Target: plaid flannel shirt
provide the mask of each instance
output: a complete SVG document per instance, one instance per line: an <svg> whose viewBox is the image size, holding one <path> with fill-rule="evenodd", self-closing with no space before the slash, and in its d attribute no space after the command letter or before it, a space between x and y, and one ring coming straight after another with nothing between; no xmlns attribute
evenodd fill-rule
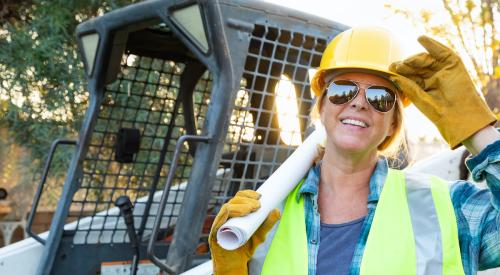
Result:
<svg viewBox="0 0 500 275"><path fill-rule="evenodd" d="M486 180L489 189L480 189L473 183L465 181L458 181L451 183L450 194L457 219L458 232L463 266L466 275L476 274L476 270L482 270L500 266L500 140L489 145L476 156L467 160L466 164L472 174L473 179L477 181ZM316 263L320 240L320 217L318 211L317 198L320 169L320 164L310 169L302 186L299 191L298 196L304 196L305 215L308 244L308 269L310 275L316 275ZM388 165L385 158L380 158L370 179L370 189L367 206L368 210L359 239L356 245L349 271L350 275L359 275L362 257L381 191L388 172Z"/></svg>

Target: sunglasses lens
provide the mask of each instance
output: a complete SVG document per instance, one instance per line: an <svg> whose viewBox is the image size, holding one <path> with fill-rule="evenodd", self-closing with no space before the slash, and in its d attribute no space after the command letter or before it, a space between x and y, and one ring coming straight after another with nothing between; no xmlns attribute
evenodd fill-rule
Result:
<svg viewBox="0 0 500 275"><path fill-rule="evenodd" d="M343 80L335 81L331 83L327 89L327 96L330 102L337 105L344 104L350 101L356 97L358 90L358 88L354 82Z"/></svg>
<svg viewBox="0 0 500 275"><path fill-rule="evenodd" d="M371 86L373 87L368 88L366 92L366 97L368 102L377 110L381 112L386 112L390 111L393 107L395 103L396 99L395 94L389 89L385 87L375 86Z"/></svg>

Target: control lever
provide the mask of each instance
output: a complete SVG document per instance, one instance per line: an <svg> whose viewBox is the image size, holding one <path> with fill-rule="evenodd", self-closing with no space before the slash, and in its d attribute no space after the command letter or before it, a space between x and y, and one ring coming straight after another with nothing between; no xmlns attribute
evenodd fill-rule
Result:
<svg viewBox="0 0 500 275"><path fill-rule="evenodd" d="M131 202L129 197L124 195L116 199L115 204L120 210L121 214L124 219L131 245L134 250L135 251L131 268L131 274L136 275L138 267L138 263L140 258L139 252L139 243L135 229L133 215L133 206Z"/></svg>

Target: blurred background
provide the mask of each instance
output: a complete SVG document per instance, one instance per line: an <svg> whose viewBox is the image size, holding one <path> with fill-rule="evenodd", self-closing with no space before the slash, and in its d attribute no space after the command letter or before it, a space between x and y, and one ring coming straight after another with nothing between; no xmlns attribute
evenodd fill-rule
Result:
<svg viewBox="0 0 500 275"><path fill-rule="evenodd" d="M24 238L23 230L33 197L51 142L58 138L76 139L87 106L88 96L82 62L77 51L74 30L79 23L137 1L111 0L46 1L42 0L0 0L0 247ZM270 2L300 10L350 26L367 25L384 26L403 38L410 54L422 51L415 38L422 34L431 35L456 50L462 57L476 83L478 89L484 96L490 107L497 115L500 111L500 5L498 0L433 0L409 1L378 0L366 1L275 0ZM410 158L412 162L418 161L447 149L437 130L413 105L406 109L407 135L410 147ZM72 150L58 150L51 167L50 175L33 229L37 233L47 230L60 193ZM297 109L283 108L283 128L294 127ZM278 97L291 88L285 79L278 87ZM290 137L288 143L297 144L302 141ZM280 104L286 107L286 96L282 95L284 102Z"/></svg>

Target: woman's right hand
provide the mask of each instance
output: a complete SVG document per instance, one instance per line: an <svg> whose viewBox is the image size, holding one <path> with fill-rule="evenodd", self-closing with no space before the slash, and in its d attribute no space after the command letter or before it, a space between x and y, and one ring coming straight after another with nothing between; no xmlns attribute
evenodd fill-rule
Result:
<svg viewBox="0 0 500 275"><path fill-rule="evenodd" d="M278 209L273 209L264 222L247 242L247 243L235 250L226 250L219 246L216 237L218 230L229 218L245 216L255 211L260 208L260 204L259 199L261 195L255 191L251 190L244 190L239 192L230 200L224 204L213 222L209 237L209 241L215 275L238 274L248 274L248 263L258 245L264 242L267 233L280 218L280 213Z"/></svg>

